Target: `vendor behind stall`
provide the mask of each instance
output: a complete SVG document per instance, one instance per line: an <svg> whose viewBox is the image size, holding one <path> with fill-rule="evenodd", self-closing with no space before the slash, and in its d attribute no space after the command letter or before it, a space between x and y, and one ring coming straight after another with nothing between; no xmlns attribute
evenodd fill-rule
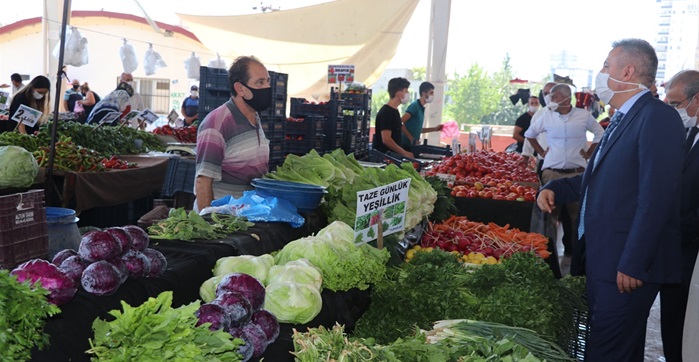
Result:
<svg viewBox="0 0 699 362"><path fill-rule="evenodd" d="M253 56L241 56L235 60L228 72L229 85L231 92L231 99L208 114L199 125L196 150L196 175L194 191L197 198L194 206L195 210L201 210L210 205L212 200L229 195L239 198L245 190L251 189L250 183L253 178L260 177L268 172L269 144L260 125L260 120L257 113L270 107L272 95L269 75L264 65Z"/></svg>
<svg viewBox="0 0 699 362"><path fill-rule="evenodd" d="M410 82L404 78L398 77L389 80L388 85L389 101L377 112L376 119L375 133L373 137L372 148L378 151L385 153L390 150L403 156L411 158L414 157L412 153L400 147L403 125L400 114L397 107L402 104L408 104L410 99L409 90Z"/></svg>
<svg viewBox="0 0 699 362"><path fill-rule="evenodd" d="M126 90L117 89L107 95L95 105L86 122L87 124L98 125L111 113L118 112L122 114L117 119L110 121L108 125L119 125L119 119L125 115L130 111L129 104L130 96Z"/></svg>

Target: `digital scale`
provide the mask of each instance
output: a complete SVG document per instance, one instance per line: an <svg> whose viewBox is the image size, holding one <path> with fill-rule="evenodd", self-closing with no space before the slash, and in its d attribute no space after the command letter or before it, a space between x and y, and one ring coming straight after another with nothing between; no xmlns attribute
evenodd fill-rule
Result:
<svg viewBox="0 0 699 362"><path fill-rule="evenodd" d="M175 154L196 156L196 143L189 143L171 142L167 144L166 153Z"/></svg>

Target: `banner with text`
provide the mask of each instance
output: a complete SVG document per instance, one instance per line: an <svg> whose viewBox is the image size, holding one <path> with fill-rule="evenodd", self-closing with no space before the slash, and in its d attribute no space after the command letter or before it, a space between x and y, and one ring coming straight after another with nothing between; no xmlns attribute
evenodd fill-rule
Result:
<svg viewBox="0 0 699 362"><path fill-rule="evenodd" d="M400 231L404 230L405 214L407 207L408 193L410 185L411 179L408 178L383 186L368 190L357 192L357 205L355 225L355 240L357 244L365 243L378 238L378 224L381 222L384 236Z"/></svg>

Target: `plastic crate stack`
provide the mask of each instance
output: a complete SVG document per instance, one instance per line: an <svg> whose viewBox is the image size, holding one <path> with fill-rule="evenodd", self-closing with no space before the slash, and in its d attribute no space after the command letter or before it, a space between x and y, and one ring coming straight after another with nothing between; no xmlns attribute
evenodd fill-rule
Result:
<svg viewBox="0 0 699 362"><path fill-rule="evenodd" d="M259 113L262 128L263 128L266 138L270 140L270 146L269 165L270 171L274 170L277 166L282 164L286 155L285 143L286 129L286 106L287 96L288 74L280 73L269 71L271 87L272 87L272 103L268 109Z"/></svg>
<svg viewBox="0 0 699 362"><path fill-rule="evenodd" d="M314 149L321 154L343 147L343 140L345 125L341 112L338 101L333 100L326 102L312 103L303 98L290 98L290 115L286 123L286 154L303 155Z"/></svg>
<svg viewBox="0 0 699 362"><path fill-rule="evenodd" d="M359 93L349 93L347 92L339 93L337 88L332 88L331 93L331 99L340 101L343 116L347 121L347 126L343 136L343 150L347 153L354 153L357 159L361 159L368 156L369 146L370 141L369 139L371 112L371 88Z"/></svg>
<svg viewBox="0 0 699 362"><path fill-rule="evenodd" d="M33 190L23 193L18 193L0 197L0 269L12 269L21 263L34 258L47 258L49 250L48 229L44 204L44 190Z"/></svg>
<svg viewBox="0 0 699 362"><path fill-rule="evenodd" d="M231 95L228 80L228 73L226 69L212 68L201 66L200 71L199 102L198 113L199 120L203 120L207 114L222 105L230 99Z"/></svg>

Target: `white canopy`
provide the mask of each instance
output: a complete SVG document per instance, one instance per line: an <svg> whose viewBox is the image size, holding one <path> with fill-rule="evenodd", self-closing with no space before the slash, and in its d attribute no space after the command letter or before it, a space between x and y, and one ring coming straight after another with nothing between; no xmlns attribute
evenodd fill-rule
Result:
<svg viewBox="0 0 699 362"><path fill-rule="evenodd" d="M290 74L288 88L288 93L293 96L306 97L311 94L327 94L327 65L332 64L355 65L355 81L371 86L379 77L395 53L402 34L419 0L337 0L332 2L296 9L251 15L231 16L206 16L178 14L183 22L202 42L206 47L232 59L242 55L256 55L269 70Z"/></svg>

